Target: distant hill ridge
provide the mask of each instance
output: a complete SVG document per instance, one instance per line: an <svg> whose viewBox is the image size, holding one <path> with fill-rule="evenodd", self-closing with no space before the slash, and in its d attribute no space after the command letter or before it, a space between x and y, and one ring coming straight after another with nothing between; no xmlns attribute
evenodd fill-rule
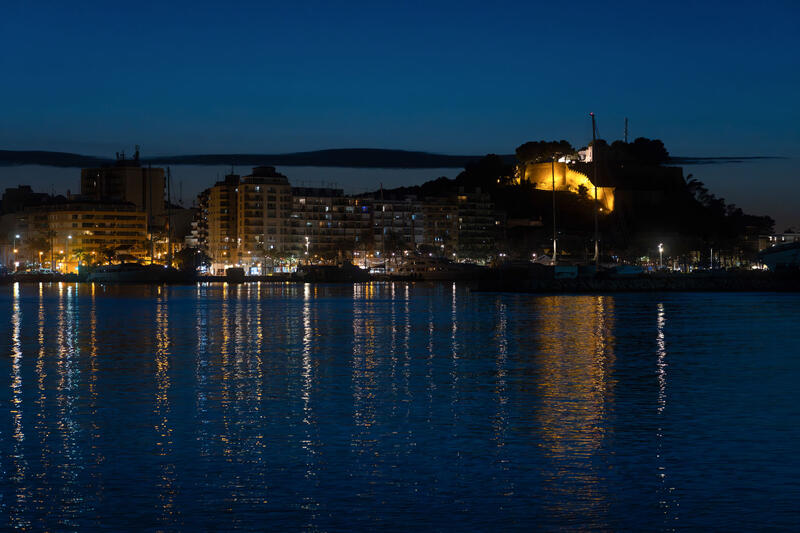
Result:
<svg viewBox="0 0 800 533"><path fill-rule="evenodd" d="M480 160L484 155L447 155L416 151L354 148L356 149L335 149L279 154L206 154L145 157L140 159L142 164L175 165L218 165L256 166L260 165L376 168L462 168L472 162ZM0 165L38 165L62 167L90 167L113 163L114 159L61 152L39 151L14 151L0 150ZM516 156L504 154L503 159L514 160Z"/></svg>
<svg viewBox="0 0 800 533"><path fill-rule="evenodd" d="M139 159L143 164L164 165L176 165L239 166L252 167L261 165L286 166L377 168L462 168L481 159L484 155L450 155L425 152L388 149L353 148L349 149L334 149L278 154L204 154L149 157ZM45 151L22 151L0 150L0 166L33 165L86 168L114 163L114 159L63 152ZM743 157L672 157L667 164L717 164L742 162L747 160L774 159L766 156L747 156ZM517 162L514 154L500 155L508 165Z"/></svg>

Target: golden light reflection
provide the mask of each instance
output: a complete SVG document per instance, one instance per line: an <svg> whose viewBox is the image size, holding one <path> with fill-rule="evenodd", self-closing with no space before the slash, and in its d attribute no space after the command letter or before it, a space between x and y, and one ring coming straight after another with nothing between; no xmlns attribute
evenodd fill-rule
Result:
<svg viewBox="0 0 800 533"><path fill-rule="evenodd" d="M223 445L222 455L229 458L234 454L231 444L232 440L231 429L230 411L231 403L231 374L230 370L231 358L230 348L231 334L230 301L230 296L231 286L225 283L223 287L221 318L222 325L220 349L221 391L221 401L219 406L222 416L222 431L219 436L220 440Z"/></svg>
<svg viewBox="0 0 800 533"><path fill-rule="evenodd" d="M377 440L371 431L376 421L376 392L377 386L376 377L377 367L376 350L377 336L374 309L370 301L373 288L371 284L356 284L354 288L352 328L353 326L352 367L353 399L355 432L350 445L363 461L372 466L372 472L376 468L375 464Z"/></svg>
<svg viewBox="0 0 800 533"><path fill-rule="evenodd" d="M507 455L506 446L507 433L509 425L508 388L507 380L508 376L508 311L507 304L499 297L496 304L496 325L495 340L496 345L495 370L496 374L494 392L496 404L496 410L492 424L492 438L495 444L497 455L495 459L498 468L502 473L502 484L501 493L508 498L514 495L514 483L511 476L507 474L510 469L511 458Z"/></svg>
<svg viewBox="0 0 800 533"><path fill-rule="evenodd" d="M98 364L97 341L97 303L95 297L94 286L93 284L90 293L89 338L89 359L88 363L89 369L88 381L89 399L89 406L91 413L91 437L92 442L99 440L101 437L101 430L98 424L98 399L97 384ZM103 463L105 459L98 450L98 449L93 443L91 448L94 455L94 463L99 465Z"/></svg>
<svg viewBox="0 0 800 533"><path fill-rule="evenodd" d="M12 358L11 385L11 407L10 412L12 419L13 454L11 459L12 467L9 481L14 484L16 490L14 492L15 500L10 507L9 512L11 523L17 529L26 529L30 527L30 522L24 515L25 506L30 497L26 482L28 466L25 454L25 436L23 424L23 386L22 369L23 357L21 337L21 331L22 313L20 297L20 285L18 281L13 288L13 298L11 318L12 328Z"/></svg>
<svg viewBox="0 0 800 533"><path fill-rule="evenodd" d="M155 324L155 370L156 392L154 408L154 416L157 422L155 428L157 438L156 443L156 452L160 458L159 463L160 476L157 485L160 513L160 521L165 524L174 523L176 513L175 502L176 490L174 486L176 478L176 468L172 458L174 452L173 431L170 421L171 410L169 396L171 386L170 375L170 349L168 291L164 290L163 294L159 291L156 307Z"/></svg>
<svg viewBox="0 0 800 533"><path fill-rule="evenodd" d="M541 405L537 414L544 453L550 460L552 467L545 482L549 491L555 495L552 502L561 502L552 511L556 514L594 516L608 504L607 499L600 486L600 474L597 454L607 436L606 408L613 399L613 381L610 374L614 361L614 298L605 296L555 296L536 299L541 305L540 320L535 329L540 370L538 378ZM577 470L570 468L576 461L585 463L585 468ZM578 499L574 498L575 492L583 496Z"/></svg>
<svg viewBox="0 0 800 533"><path fill-rule="evenodd" d="M58 418L57 426L62 448L63 462L60 469L61 473L60 480L64 487L63 491L69 494L77 491L80 484L80 475L85 462L82 456L82 429L78 421L80 414L80 346L76 337L79 329L79 315L72 287L60 282L57 287L58 296L57 317L58 322L56 339L57 347L56 370L57 376L56 399ZM69 520L79 516L81 503L71 498L61 498L61 512Z"/></svg>
<svg viewBox="0 0 800 533"><path fill-rule="evenodd" d="M312 395L314 379L313 367L312 363L313 345L316 333L312 318L312 304L311 285L305 283L304 288L302 315L302 329L301 378L302 422L302 437L300 444L305 453L306 460L305 479L316 481L317 473L317 465L316 418L312 405ZM307 509L314 509L318 506L317 502L307 497L303 507Z"/></svg>
<svg viewBox="0 0 800 533"><path fill-rule="evenodd" d="M47 377L46 356L46 334L47 328L46 324L45 301L43 295L43 287L41 282L38 287L37 334L36 343L39 347L36 361L37 391L37 398L35 403L37 412L35 425L40 453L39 463L46 468L54 456L49 444L50 440L50 429L48 417L50 410L47 404L47 388L46 381ZM36 508L43 509L53 504L52 490L49 485L35 494L33 504Z"/></svg>

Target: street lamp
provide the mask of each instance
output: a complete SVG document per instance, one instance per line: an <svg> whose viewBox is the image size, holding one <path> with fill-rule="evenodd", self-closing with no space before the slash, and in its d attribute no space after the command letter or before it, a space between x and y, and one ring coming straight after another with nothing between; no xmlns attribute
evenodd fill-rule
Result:
<svg viewBox="0 0 800 533"><path fill-rule="evenodd" d="M663 269L663 243L659 243L658 247L659 253L659 269Z"/></svg>
<svg viewBox="0 0 800 533"><path fill-rule="evenodd" d="M65 268L68 274L69 270L69 244L72 238L72 235L68 235L67 238L65 245L66 243L66 250L67 252L65 258Z"/></svg>
<svg viewBox="0 0 800 533"><path fill-rule="evenodd" d="M14 259L15 271L18 269L19 261L17 261L16 253L17 254L18 253L17 244L17 240L21 238L19 234L15 234L14 236L13 251L14 255Z"/></svg>

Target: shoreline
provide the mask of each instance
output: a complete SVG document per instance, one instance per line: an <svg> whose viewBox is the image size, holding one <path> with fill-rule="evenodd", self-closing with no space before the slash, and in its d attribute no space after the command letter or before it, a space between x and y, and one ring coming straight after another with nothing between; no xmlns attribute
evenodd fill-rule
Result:
<svg viewBox="0 0 800 533"><path fill-rule="evenodd" d="M472 292L499 292L541 294L595 293L654 292L800 292L800 272L722 272L715 273L675 274L645 274L632 277L605 278L591 277L568 279L534 278L523 276L501 276L497 277L438 279L434 280L401 278L393 279L384 277L361 281L347 280L306 280L294 278L290 275L270 276L254 276L233 280L220 276L207 276L176 280L169 282L128 282L112 281L92 282L81 279L75 274L48 274L20 276L16 279L10 276L2 280L2 285L45 283L95 283L101 285L193 285L200 283L213 283L244 284L252 283L333 284L377 283L418 283L423 284L456 283L467 286Z"/></svg>

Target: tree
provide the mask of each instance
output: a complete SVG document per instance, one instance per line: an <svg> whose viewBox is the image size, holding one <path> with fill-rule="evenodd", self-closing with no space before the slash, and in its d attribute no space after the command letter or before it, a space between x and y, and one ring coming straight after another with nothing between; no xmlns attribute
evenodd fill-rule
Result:
<svg viewBox="0 0 800 533"><path fill-rule="evenodd" d="M112 247L105 247L100 252L101 257L108 263L112 263L116 258L116 249Z"/></svg>
<svg viewBox="0 0 800 533"><path fill-rule="evenodd" d="M396 268L398 258L405 251L410 249L410 247L400 232L391 231L384 235L384 246L386 255L385 260L391 258Z"/></svg>
<svg viewBox="0 0 800 533"><path fill-rule="evenodd" d="M455 185L459 187L474 188L481 188L482 190L489 191L507 185L512 178L513 172L512 166L505 163L501 157L495 154L489 154L477 161L469 164L455 179Z"/></svg>
<svg viewBox="0 0 800 533"><path fill-rule="evenodd" d="M557 154L571 154L576 151L569 142L565 140L557 141L546 141L542 140L537 142L533 141L527 142L516 148L516 155L518 160L522 163L532 163L548 161L552 160L553 156Z"/></svg>
<svg viewBox="0 0 800 533"><path fill-rule="evenodd" d="M46 259L49 260L50 240L46 232L42 232L24 241L24 248L27 252L25 255L29 261L32 259L38 261L46 256Z"/></svg>
<svg viewBox="0 0 800 533"><path fill-rule="evenodd" d="M669 161L669 154L661 140L639 137L631 143L626 143L622 141L614 141L610 146L608 152L610 160L618 162L635 162L647 165L659 165Z"/></svg>
<svg viewBox="0 0 800 533"><path fill-rule="evenodd" d="M93 262L94 258L91 252L82 248L77 248L71 251L71 256L75 257L78 260L79 264L85 265L89 265Z"/></svg>
<svg viewBox="0 0 800 533"><path fill-rule="evenodd" d="M205 265L207 267L211 265L211 258L202 250L198 248L191 248L185 247L175 254L173 260L179 269L185 271L196 271L198 267Z"/></svg>

